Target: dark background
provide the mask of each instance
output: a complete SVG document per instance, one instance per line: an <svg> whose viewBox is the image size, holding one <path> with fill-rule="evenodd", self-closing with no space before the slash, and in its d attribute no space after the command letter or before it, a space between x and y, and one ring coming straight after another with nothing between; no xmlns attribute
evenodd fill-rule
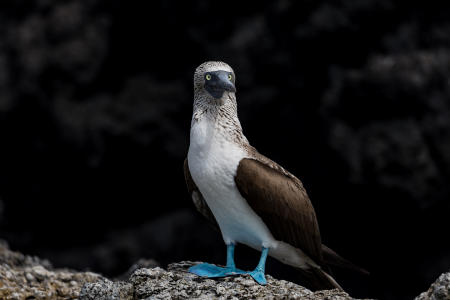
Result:
<svg viewBox="0 0 450 300"><path fill-rule="evenodd" d="M194 209L184 184L182 164L188 148L193 96L192 77L196 66L207 60L223 60L234 68L237 78L239 114L246 136L259 151L280 163L303 181L317 212L324 243L373 273L368 278L336 271L336 278L352 296L388 299L409 299L425 290L436 277L450 267L448 237L450 201L450 9L432 1L415 2L387 0L330 1L305 0L259 1L252 4L239 1L119 1L4 0L0 5L0 237L7 240L13 249L49 258L55 266L88 269L112 276L120 275L139 258L153 258L162 265L181 260L200 260L221 263L225 260L225 248L219 234L208 227ZM256 252L239 247L236 253L237 264L250 268L259 260ZM297 280L293 271L271 260L267 270L276 277Z"/></svg>

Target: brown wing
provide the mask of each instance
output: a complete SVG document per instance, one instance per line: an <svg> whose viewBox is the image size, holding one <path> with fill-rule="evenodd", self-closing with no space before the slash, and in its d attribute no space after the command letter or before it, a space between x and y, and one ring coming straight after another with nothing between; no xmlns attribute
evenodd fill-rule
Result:
<svg viewBox="0 0 450 300"><path fill-rule="evenodd" d="M190 172L188 164L188 160L187 157L184 161L184 173L185 179L189 194L190 194L193 202L196 208L212 225L218 229L219 227L215 218L198 188L192 178Z"/></svg>
<svg viewBox="0 0 450 300"><path fill-rule="evenodd" d="M247 201L253 210L260 216L276 239L286 242L302 250L318 264L322 263L322 248L319 229L314 209L304 188L299 180L272 161L266 158L261 156L261 160L251 159L247 158L240 161L235 179L236 184L241 194Z"/></svg>

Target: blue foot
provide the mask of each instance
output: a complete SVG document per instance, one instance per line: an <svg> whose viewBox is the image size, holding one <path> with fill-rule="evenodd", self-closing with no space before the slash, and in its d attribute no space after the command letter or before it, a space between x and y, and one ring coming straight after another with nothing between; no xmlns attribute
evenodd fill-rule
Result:
<svg viewBox="0 0 450 300"><path fill-rule="evenodd" d="M241 274L245 274L246 272L236 268L224 267L219 267L215 265L206 263L202 263L195 266L193 266L189 268L189 272L204 277L213 278L229 276Z"/></svg>
<svg viewBox="0 0 450 300"><path fill-rule="evenodd" d="M256 270L253 271L249 272L248 272L257 283L261 285L266 285L267 283L264 273L264 272Z"/></svg>
<svg viewBox="0 0 450 300"><path fill-rule="evenodd" d="M257 283L261 285L266 285L267 283L264 273L265 273L265 264L269 249L264 247L263 246L260 260L257 266L254 271L248 272Z"/></svg>

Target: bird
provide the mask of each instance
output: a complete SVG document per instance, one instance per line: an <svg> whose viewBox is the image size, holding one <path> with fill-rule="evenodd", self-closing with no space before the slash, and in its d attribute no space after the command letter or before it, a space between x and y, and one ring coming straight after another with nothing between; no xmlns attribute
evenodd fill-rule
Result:
<svg viewBox="0 0 450 300"><path fill-rule="evenodd" d="M184 173L188 191L197 210L220 231L227 249L226 265L222 267L207 263L200 263L189 268L189 272L204 277L213 278L248 274L260 285L268 284L264 274L267 255L300 271L316 289L343 289L329 273L329 265L339 266L364 273L368 272L343 258L322 243L317 219L314 208L302 183L299 179L275 162L259 153L249 142L243 133L237 112L236 87L236 77L232 68L226 63L219 61L206 61L196 68L194 75L194 99L190 133L189 149L184 164ZM243 244L261 252L260 260L253 271L245 271L237 268L234 259L235 248L236 244Z"/></svg>

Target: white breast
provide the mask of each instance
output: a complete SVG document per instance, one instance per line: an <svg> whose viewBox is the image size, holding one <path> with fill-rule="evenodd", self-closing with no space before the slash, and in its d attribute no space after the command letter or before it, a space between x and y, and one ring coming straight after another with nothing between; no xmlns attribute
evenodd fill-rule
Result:
<svg viewBox="0 0 450 300"><path fill-rule="evenodd" d="M234 180L239 162L247 156L245 150L238 145L225 138L223 129L217 126L212 119L204 117L200 120L193 122L191 129L190 144L188 155L189 170L193 179L214 215L220 227L224 240L227 244L236 242L245 244L256 249L263 247L276 247L277 243L264 223L255 213L238 191Z"/></svg>

